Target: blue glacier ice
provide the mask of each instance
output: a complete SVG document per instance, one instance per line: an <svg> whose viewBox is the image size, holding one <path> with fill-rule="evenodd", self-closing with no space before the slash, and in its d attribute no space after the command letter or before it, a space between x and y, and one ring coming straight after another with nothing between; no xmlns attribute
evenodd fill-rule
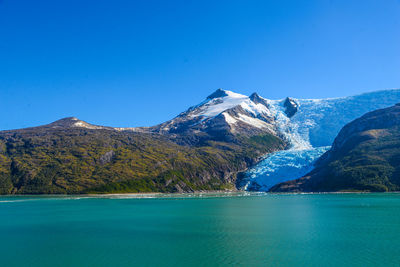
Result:
<svg viewBox="0 0 400 267"><path fill-rule="evenodd" d="M323 147L304 149L292 149L275 152L270 154L257 164L248 170L246 174L246 178L240 186L243 190L258 191L266 191L278 183L298 178L303 176L312 170L314 162L331 147L327 146Z"/></svg>
<svg viewBox="0 0 400 267"><path fill-rule="evenodd" d="M239 187L246 190L266 191L274 185L278 183L298 178L303 176L313 169L313 164L331 145L342 127L351 121L370 111L391 106L400 102L400 89L390 90L376 91L355 96L325 99L298 99L292 98L298 105L298 110L292 117L288 117L285 112L284 100L265 100L269 103L269 108L274 116L279 134L291 145L288 150L276 152L266 156L262 161L248 170L245 174L244 178L240 183Z"/></svg>

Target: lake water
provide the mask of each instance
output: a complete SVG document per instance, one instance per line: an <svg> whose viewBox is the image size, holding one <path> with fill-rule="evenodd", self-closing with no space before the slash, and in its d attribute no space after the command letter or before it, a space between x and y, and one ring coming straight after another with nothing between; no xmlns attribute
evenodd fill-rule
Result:
<svg viewBox="0 0 400 267"><path fill-rule="evenodd" d="M298 195L238 194L210 195L167 195L156 197L137 198L129 196L89 197L0 197L0 266L6 266L377 266L400 266L400 194L320 194Z"/></svg>

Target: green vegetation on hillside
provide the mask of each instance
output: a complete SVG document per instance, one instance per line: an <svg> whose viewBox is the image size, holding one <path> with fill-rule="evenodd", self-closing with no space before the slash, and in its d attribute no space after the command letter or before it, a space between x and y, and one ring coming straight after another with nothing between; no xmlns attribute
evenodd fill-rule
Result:
<svg viewBox="0 0 400 267"><path fill-rule="evenodd" d="M324 179L322 179L318 185L319 191L370 191L375 192L396 191L400 191L400 128L396 128L385 131L385 136L370 139L360 138L359 142L355 140L350 144L351 148L339 152L332 161L326 165L320 175L324 175Z"/></svg>
<svg viewBox="0 0 400 267"><path fill-rule="evenodd" d="M39 127L14 131L8 131L0 132L0 194L30 194L93 193L142 192L172 192L200 190L220 190L232 188L236 177L236 173L244 169L262 154L284 148L283 140L271 135L266 135L248 138L239 136L235 142L224 142L208 140L199 145L180 145L161 135L126 131L122 132L102 129L92 130L79 128L57 129L43 129Z"/></svg>

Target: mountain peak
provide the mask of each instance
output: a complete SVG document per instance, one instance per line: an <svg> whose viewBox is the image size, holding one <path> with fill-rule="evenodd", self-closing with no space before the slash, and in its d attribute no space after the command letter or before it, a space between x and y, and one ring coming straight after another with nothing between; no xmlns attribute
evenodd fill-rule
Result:
<svg viewBox="0 0 400 267"><path fill-rule="evenodd" d="M227 92L224 90L220 88L218 89L213 93L207 97L207 99L211 99L223 97L228 96Z"/></svg>
<svg viewBox="0 0 400 267"><path fill-rule="evenodd" d="M47 125L48 126L52 128L68 128L77 127L91 129L102 129L107 128L109 127L99 126L93 125L79 119L75 117L65 117L67 118L63 118L56 121Z"/></svg>
<svg viewBox="0 0 400 267"><path fill-rule="evenodd" d="M51 126L66 127L70 127L74 125L75 123L80 122L84 122L75 117L66 117L53 122L54 123L50 123Z"/></svg>
<svg viewBox="0 0 400 267"><path fill-rule="evenodd" d="M290 118L298 111L299 104L293 99L289 97L287 97L284 102L285 111L286 115Z"/></svg>
<svg viewBox="0 0 400 267"><path fill-rule="evenodd" d="M257 104L265 104L265 100L261 97L255 92L251 94L249 98L252 101Z"/></svg>
<svg viewBox="0 0 400 267"><path fill-rule="evenodd" d="M260 96L255 92L251 94L249 98L251 99L254 98L260 98Z"/></svg>

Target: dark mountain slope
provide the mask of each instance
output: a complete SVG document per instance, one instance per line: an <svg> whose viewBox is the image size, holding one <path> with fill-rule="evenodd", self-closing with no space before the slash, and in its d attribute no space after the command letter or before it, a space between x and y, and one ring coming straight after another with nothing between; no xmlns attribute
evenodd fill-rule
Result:
<svg viewBox="0 0 400 267"><path fill-rule="evenodd" d="M342 129L336 138L331 150L324 154L317 163L315 169L307 175L299 179L279 184L273 187L270 191L275 192L320 192L343 191L396 191L400 190L400 105L398 104L392 107L378 110L368 113L348 124Z"/></svg>
<svg viewBox="0 0 400 267"><path fill-rule="evenodd" d="M0 132L0 193L5 194L76 193L102 192L106 193L117 192L171 192L201 190L219 190L233 187L237 172L254 163L258 157L266 153L284 148L283 140L268 133L249 137L236 136L228 143L205 138L195 146L187 144L183 135L178 138L160 134L92 125L74 118L66 118L45 126Z"/></svg>

